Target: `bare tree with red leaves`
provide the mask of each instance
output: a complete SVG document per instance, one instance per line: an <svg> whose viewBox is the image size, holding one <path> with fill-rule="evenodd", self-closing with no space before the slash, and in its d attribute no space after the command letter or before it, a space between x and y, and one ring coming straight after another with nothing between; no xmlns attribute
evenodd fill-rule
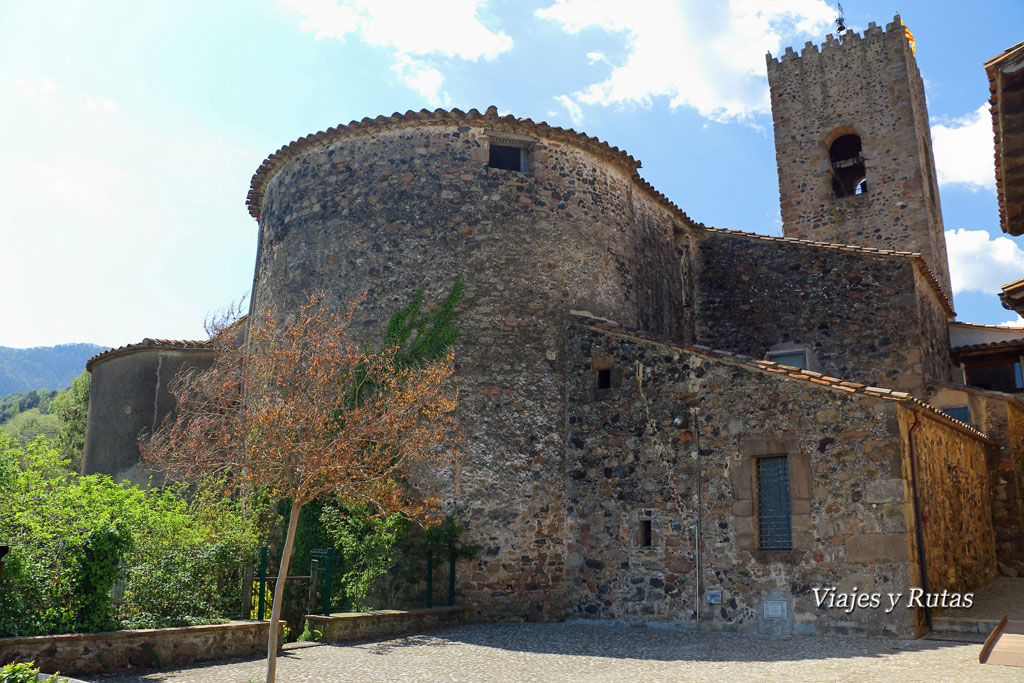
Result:
<svg viewBox="0 0 1024 683"><path fill-rule="evenodd" d="M329 309L324 294L318 293L282 323L269 312L250 322L246 344L238 344L229 326L215 337L220 348L215 364L206 372L185 373L176 384L177 409L175 419L141 442L142 463L175 479L191 480L209 474L226 474L243 490L262 490L272 497L291 500L291 510L274 593L268 649L267 682L275 681L279 623L285 583L300 510L308 502L330 493L349 500L362 499L385 513L402 512L422 519L438 508L438 500L415 497L405 483L412 468L454 458L456 394L451 389L452 358L414 368L395 361L400 349L390 347L374 353L347 334L355 303L341 317Z"/></svg>

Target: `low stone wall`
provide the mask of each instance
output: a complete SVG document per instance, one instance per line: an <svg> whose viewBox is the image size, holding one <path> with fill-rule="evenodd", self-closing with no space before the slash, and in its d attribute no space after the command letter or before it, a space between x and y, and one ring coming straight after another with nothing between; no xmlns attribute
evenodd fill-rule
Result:
<svg viewBox="0 0 1024 683"><path fill-rule="evenodd" d="M253 656L265 654L267 645L269 621L233 621L225 624L156 629L143 629L81 634L0 638L0 664L34 661L41 670L71 675L121 671L169 666L183 666L198 662Z"/></svg>
<svg viewBox="0 0 1024 683"><path fill-rule="evenodd" d="M332 643L383 638L399 635L455 626L469 621L474 611L471 607L457 606L414 610L382 610L363 613L337 613L329 615L306 615L308 629L322 632L319 641Z"/></svg>

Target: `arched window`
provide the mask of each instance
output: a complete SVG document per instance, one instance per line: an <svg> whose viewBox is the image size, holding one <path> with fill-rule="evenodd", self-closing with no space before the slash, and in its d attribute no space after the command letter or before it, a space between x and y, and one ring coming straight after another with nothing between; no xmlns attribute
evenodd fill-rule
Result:
<svg viewBox="0 0 1024 683"><path fill-rule="evenodd" d="M865 167L860 135L852 134L846 134L837 138L831 145L829 149L831 165L831 179L835 197L844 197L867 192Z"/></svg>

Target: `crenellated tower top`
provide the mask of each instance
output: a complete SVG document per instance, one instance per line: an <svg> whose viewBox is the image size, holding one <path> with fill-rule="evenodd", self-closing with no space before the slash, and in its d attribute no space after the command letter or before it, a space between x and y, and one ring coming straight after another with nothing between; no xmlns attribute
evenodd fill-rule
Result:
<svg viewBox="0 0 1024 683"><path fill-rule="evenodd" d="M839 41L830 34L820 46L808 41L799 54L790 47L777 59L768 54L766 60L771 96L784 236L789 237L922 253L947 295L951 296L947 257L923 84L899 14L883 30L872 22L862 34L850 31Z"/></svg>

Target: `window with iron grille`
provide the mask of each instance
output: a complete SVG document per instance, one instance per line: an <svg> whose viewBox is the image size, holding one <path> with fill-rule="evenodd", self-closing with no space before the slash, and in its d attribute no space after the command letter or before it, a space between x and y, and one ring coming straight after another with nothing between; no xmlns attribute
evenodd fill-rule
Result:
<svg viewBox="0 0 1024 683"><path fill-rule="evenodd" d="M757 458L756 466L757 487L758 547L762 550L792 550L791 516L788 463L787 456Z"/></svg>

